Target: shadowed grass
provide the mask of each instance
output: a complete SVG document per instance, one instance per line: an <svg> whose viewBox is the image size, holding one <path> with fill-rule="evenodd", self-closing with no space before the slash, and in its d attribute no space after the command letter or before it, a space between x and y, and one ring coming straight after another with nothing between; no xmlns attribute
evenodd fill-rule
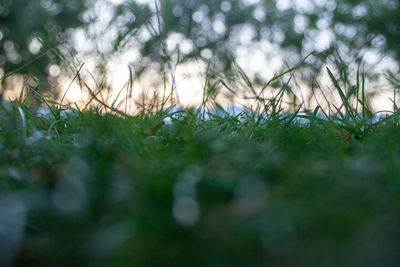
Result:
<svg viewBox="0 0 400 267"><path fill-rule="evenodd" d="M400 158L399 111L396 105L393 112L380 119L368 108L363 75L358 72L355 87L346 93L331 70L327 70L342 103L329 109L320 105L309 111L302 102L292 112L286 112L282 106L294 68L284 73L290 76L274 96L267 99L257 90L243 70L238 68L238 75L254 92L253 106L233 114L218 103L214 94L219 85L234 92L228 81L216 77L217 83L209 82L201 109L178 109L163 102L161 110L152 113L153 107L130 115L108 104L83 82L91 92L91 102L99 104L99 108L86 107L80 111L50 103L34 91L31 96L39 97L50 110L49 115L36 113L26 104L9 103L1 105L0 134L0 214L9 214L0 218L5 230L0 233L8 243L8 258L0 254L0 263L21 266L191 266L277 266L398 265L400 261L398 250L400 246L400 205ZM392 74L392 83L398 82Z"/></svg>

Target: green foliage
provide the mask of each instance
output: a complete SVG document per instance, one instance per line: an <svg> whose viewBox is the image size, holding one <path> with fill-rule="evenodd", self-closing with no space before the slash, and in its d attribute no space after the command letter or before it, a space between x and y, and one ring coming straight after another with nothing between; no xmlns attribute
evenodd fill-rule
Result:
<svg viewBox="0 0 400 267"><path fill-rule="evenodd" d="M340 102L336 105L323 95L327 103L309 111L304 100L299 105L290 84L299 65L269 79L259 91L243 69L224 53L235 47L229 45L235 28L247 22L255 27L258 36L262 27L286 33L284 40L273 40L300 53L305 35L293 33L293 18L297 13L291 8L276 10L276 1L261 3L267 13L264 22L254 17L255 5L246 6L240 1L230 1L230 9L242 15L234 17L220 1L162 1L157 19L164 21L157 26L147 23L152 16L150 8L132 2L115 8L116 22L130 22L119 30L114 49L121 49L142 28L147 26L153 34L138 45L144 56L150 56L150 61L169 62L164 40L170 33L179 32L189 39L204 38L204 45L195 44L193 53L183 55L182 60L196 58L204 47L217 52L220 68L230 67L225 74L207 73L201 109L174 109L166 99L159 105L145 106L135 115L129 115L104 101L100 92L89 89L91 98L85 107L77 110L53 103L40 94L41 85L31 89L26 99L0 105L0 253L0 265L33 266L127 265L150 266L166 265L233 266L263 265L298 266L374 265L397 266L400 262L398 251L400 245L399 224L400 175L399 138L400 113L396 99L399 82L397 75L388 71L387 76L394 89L393 111L381 117L370 108L364 75L359 68L352 82L346 64L340 57L333 59L338 71L328 68L327 72ZM12 68L23 71L45 71L47 54L32 65L33 56L22 57L32 36L22 35L25 28L50 43L62 43L57 34L81 23L75 18L88 7L80 2L73 8L60 2L56 9L46 8L43 3L57 3L50 1L33 2L27 5L41 16L28 25L24 19L12 17L21 12L21 1L7 1L1 4L2 57L7 53L5 44L12 42L22 62L11 62L9 56L2 66L8 71ZM216 101L221 87L236 95L235 85L242 85L252 104L233 115ZM211 22L222 18L220 13L225 11L226 31L213 38L204 32L205 25L195 21L194 13L202 8ZM359 14L342 16L344 1L337 1L332 20L353 22ZM319 14L330 7L326 5L310 13L303 12L309 19L311 28L318 27ZM375 33L375 13L367 20L357 21L362 29ZM49 109L47 114L39 113L27 103L32 96ZM292 112L285 112L283 99L293 96ZM53 25L64 25L54 31L42 27L49 21ZM267 99L264 93L275 86L278 92ZM393 41L387 41L387 51L397 51ZM365 44L361 37L360 42L350 43L357 50ZM389 9L380 4L384 13L399 8L395 5ZM397 38L393 31L395 24L386 39ZM125 16L137 12L134 19ZM363 5L359 0L350 5ZM79 69L74 79L80 80Z"/></svg>
<svg viewBox="0 0 400 267"><path fill-rule="evenodd" d="M135 75L141 75L147 68L157 66L161 74L166 62L176 61L178 57L180 62L202 58L208 60L211 52L211 59L219 71L231 68L229 57L241 46L248 47L261 40L276 44L283 49L283 57L290 65L314 50L319 52L312 62L308 62L303 74L311 73L316 74L321 71L329 56L339 51L347 58L362 58L367 51L381 52L381 56L388 55L392 58L398 60L400 55L399 40L399 1L355 1L343 0L315 2L307 1L302 4L284 5L285 1L260 1L252 4L242 0L217 1L205 0L198 1L190 0L181 1L173 0L159 1L159 8L155 9L135 1L127 1L114 5L106 0L91 1L87 0L61 1L52 0L32 1L28 2L5 0L0 5L0 66L8 74L12 71L34 75L41 84L40 88L50 87L46 84L46 69L50 63L60 63L60 54L55 49L61 46L74 47L69 41L73 29L85 29L86 37L92 42L87 44L88 48L98 60L98 65L104 67L111 55L137 49L141 56L134 64ZM191 48L186 50L181 47L167 47L167 40L172 37L180 43L191 44ZM37 36L44 42L38 51L29 52L29 46ZM34 65L25 65L38 55L47 51ZM107 49L98 49L99 44L108 43ZM247 42L240 39L245 34L251 39ZM114 36L108 40L104 40L104 36ZM73 60L73 56L67 55L68 60ZM315 45L321 42L326 42L321 46ZM346 60L345 65L353 63ZM309 81L309 75L303 77ZM38 48L41 44L36 42Z"/></svg>
<svg viewBox="0 0 400 267"><path fill-rule="evenodd" d="M365 1L346 1L342 0L337 2L335 10L332 12L333 16L332 20L335 34L338 41L342 42L352 49L354 54L358 54L361 48L367 47L381 49L393 53L394 57L398 60L400 59L400 19L398 15L400 11L400 5L398 1L379 1L375 0Z"/></svg>
<svg viewBox="0 0 400 267"><path fill-rule="evenodd" d="M169 59L160 46L160 38L165 40L173 36L181 41L186 41L192 44L192 48L183 52L179 45L171 48L171 54L179 53L181 61L204 57L202 52L207 50L212 52L212 58L221 70L230 69L229 55L234 54L237 48L241 46L248 47L260 40L266 40L282 48L285 60L292 64L300 58L315 50L319 52L318 57L311 63L307 63L313 74L318 73L329 57L339 51L351 59L363 57L367 51L381 52L381 56L388 55L396 60L400 59L398 14L400 7L398 1L355 1L343 0L315 2L307 1L290 5L281 4L287 1L262 1L250 4L243 0L217 1L204 0L198 1L187 0L183 1L169 0L160 2L160 14L162 26L153 25L151 33L152 37L144 41L140 51L143 57L163 63ZM250 38L250 42L244 42L239 39L244 35ZM131 8L135 15L140 17L140 13ZM127 48L132 48L127 42ZM139 69L144 66L139 64Z"/></svg>
<svg viewBox="0 0 400 267"><path fill-rule="evenodd" d="M82 15L90 5L90 1L80 0L63 1L55 0L30 1L18 0L5 0L0 3L0 67L8 74L16 70L20 73L27 74L36 77L36 82L41 82L41 89L49 89L49 85L47 81L48 72L47 71L50 63L58 63L62 60L59 56L58 52L54 50L62 44L67 45L70 38L68 30L85 25ZM32 61L33 59L36 64L25 64Z"/></svg>
<svg viewBox="0 0 400 267"><path fill-rule="evenodd" d="M400 236L396 226L400 223L398 202L400 198L398 178L400 174L399 135L400 112L396 109L381 119L368 108L361 74L357 73L357 82L353 91L347 92L335 76L346 76L327 70L343 104L328 111L323 105L311 111L298 108L291 114L280 109L288 84L272 99L255 98L254 109L245 109L233 116L211 97L203 103L203 110L188 109L184 110L165 109L155 112L144 110L133 117L106 105L98 97L91 99L100 103L102 108L78 111L44 102L51 110L46 114L36 113L26 104L9 103L1 105L0 144L2 151L0 158L0 209L3 230L0 234L0 245L8 254L0 254L0 263L21 266L61 266L82 265L119 266L124 265L155 266L162 265L185 266L237 266L260 265L301 266L318 265L327 266L381 264L395 267L400 261L397 249L400 244ZM238 69L237 77L251 83L242 69ZM45 99L35 91L31 96ZM292 76L293 68L285 73ZM389 75L395 84L397 79Z"/></svg>

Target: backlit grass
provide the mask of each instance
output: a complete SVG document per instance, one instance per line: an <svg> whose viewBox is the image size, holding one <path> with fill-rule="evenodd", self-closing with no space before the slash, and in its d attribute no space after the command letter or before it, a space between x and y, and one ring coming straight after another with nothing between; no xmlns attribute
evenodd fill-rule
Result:
<svg viewBox="0 0 400 267"><path fill-rule="evenodd" d="M51 110L47 115L37 114L25 104L13 103L1 106L0 133L0 265L31 266L270 266L358 266L369 265L396 266L400 264L399 248L400 243L400 121L398 108L380 118L369 109L362 75L358 74L354 86L347 93L331 70L327 70L342 105L304 110L300 105L291 113L282 109L283 95L288 87L284 85L274 98L267 100L257 95L252 109L244 109L237 114L231 114L218 105L212 95L204 98L203 109L178 109L165 107L155 112L145 110L132 116L101 103L101 109L64 110L60 106L44 102ZM244 73L238 72L248 85L252 86ZM102 101L93 94L93 102ZM393 75L392 83L398 82Z"/></svg>

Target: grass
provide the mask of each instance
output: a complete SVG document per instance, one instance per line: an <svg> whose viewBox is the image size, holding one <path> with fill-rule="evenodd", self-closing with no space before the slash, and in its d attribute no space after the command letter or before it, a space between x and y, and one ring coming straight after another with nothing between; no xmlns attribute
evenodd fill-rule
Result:
<svg viewBox="0 0 400 267"><path fill-rule="evenodd" d="M39 97L52 111L46 115L34 113L25 102L0 106L0 215L0 249L0 265L31 266L320 266L399 265L400 226L400 111L396 108L378 121L368 105L363 75L357 72L355 85L343 86L347 81L338 81L331 70L326 69L341 101L340 105L318 106L312 110L306 110L302 103L287 113L283 108L284 94L290 94L289 82L283 83L278 93L269 99L264 98L244 72L238 67L234 84L242 81L254 94L252 108L244 109L239 114L231 114L218 104L214 93L218 85L234 91L226 80L207 82L202 110L165 108L154 112L144 109L135 115L130 115L107 104L94 92L90 101L100 103L100 107L75 110L53 104L34 91L31 96ZM277 75L265 84L264 90L281 77ZM388 78L397 87L399 82L392 73ZM294 69L290 69L285 74L291 81Z"/></svg>

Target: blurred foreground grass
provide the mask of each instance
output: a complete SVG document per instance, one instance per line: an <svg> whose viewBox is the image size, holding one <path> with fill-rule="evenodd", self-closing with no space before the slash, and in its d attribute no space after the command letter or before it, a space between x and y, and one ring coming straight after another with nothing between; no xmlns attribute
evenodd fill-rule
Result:
<svg viewBox="0 0 400 267"><path fill-rule="evenodd" d="M400 264L400 139L400 118L395 113L373 124L370 120L354 122L358 128L352 132L336 121L309 115L307 123L291 119L289 114L277 116L257 116L245 111L236 116L215 112L202 120L202 113L192 110L124 117L92 111L60 113L45 115L31 113L26 107L14 104L8 107L2 106L0 125L0 239L2 265L29 266L277 266L304 266L371 265L396 266Z"/></svg>
<svg viewBox="0 0 400 267"><path fill-rule="evenodd" d="M328 111L319 106L312 111L299 108L290 114L281 108L287 82L274 98L267 101L256 94L257 109L243 109L235 115L227 112L210 97L204 98L203 109L162 109L156 112L140 112L133 117L102 103L104 109L62 110L60 105L49 107L47 114L36 113L24 103L2 103L0 110L0 266L349 266L396 266L400 263L400 114L394 98L394 111L379 116L368 109L363 80L357 72L357 82L347 94L328 68L328 73L342 102L340 106L331 105ZM247 76L239 69L239 74L250 88L255 92ZM93 101L101 101L93 94ZM210 104L214 105L212 109L205 109ZM278 75L265 85L265 89Z"/></svg>

